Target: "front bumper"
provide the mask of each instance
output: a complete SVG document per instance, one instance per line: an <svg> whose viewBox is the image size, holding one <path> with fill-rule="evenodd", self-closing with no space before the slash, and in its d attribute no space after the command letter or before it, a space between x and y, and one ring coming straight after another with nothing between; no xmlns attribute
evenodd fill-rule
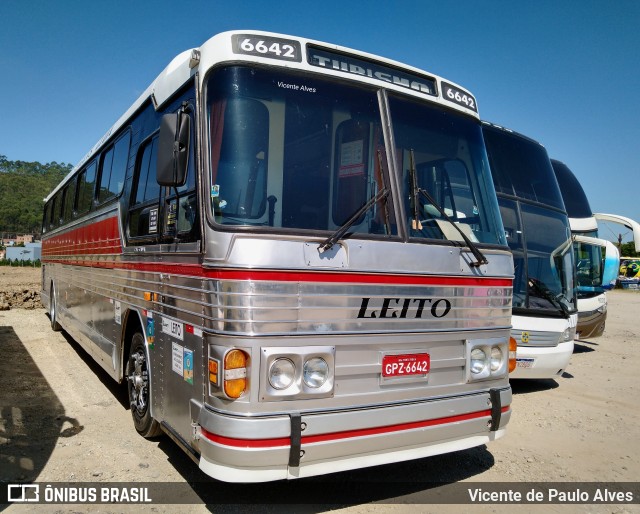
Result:
<svg viewBox="0 0 640 514"><path fill-rule="evenodd" d="M569 363L573 352L574 345L573 341L560 343L553 347L534 347L518 346L516 357L516 368L510 375L510 379L517 379L521 378L532 379L545 379L556 378L562 375Z"/></svg>
<svg viewBox="0 0 640 514"><path fill-rule="evenodd" d="M602 336L605 328L607 313L606 311L602 312L598 310L584 313L579 313L577 327L577 339L588 339Z"/></svg>
<svg viewBox="0 0 640 514"><path fill-rule="evenodd" d="M485 444L503 436L511 415L511 388L507 387L476 394L382 406L373 406L336 411L284 414L271 416L243 417L216 412L207 407L201 410L199 424L200 469L214 478L229 482L258 482L305 477L420 458L469 448Z"/></svg>

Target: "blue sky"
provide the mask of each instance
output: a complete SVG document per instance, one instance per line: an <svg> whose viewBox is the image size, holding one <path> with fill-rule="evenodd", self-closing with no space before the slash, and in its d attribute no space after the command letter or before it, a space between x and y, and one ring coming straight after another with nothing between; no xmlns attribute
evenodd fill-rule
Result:
<svg viewBox="0 0 640 514"><path fill-rule="evenodd" d="M142 0L0 0L0 154L11 160L77 163L176 54L188 48L196 47L218 32L236 29L258 29L304 36L385 56L435 73L467 87L476 96L482 118L518 131L543 143L552 157L564 161L581 180L594 211L621 214L640 222L640 0L535 0L380 1L357 2L326 0L319 2L292 1Z"/></svg>

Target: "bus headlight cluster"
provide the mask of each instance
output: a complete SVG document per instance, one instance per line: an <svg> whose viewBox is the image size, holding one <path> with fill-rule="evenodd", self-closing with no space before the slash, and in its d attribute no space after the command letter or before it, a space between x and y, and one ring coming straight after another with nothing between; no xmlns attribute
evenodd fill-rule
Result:
<svg viewBox="0 0 640 514"><path fill-rule="evenodd" d="M260 399L263 401L329 397L333 395L334 381L334 367L335 347L315 346L311 347L262 347L261 368L265 380L261 380L260 393Z"/></svg>
<svg viewBox="0 0 640 514"><path fill-rule="evenodd" d="M562 342L567 342L575 340L576 334L576 327L574 326L566 329L563 333L562 338Z"/></svg>
<svg viewBox="0 0 640 514"><path fill-rule="evenodd" d="M493 379L507 375L509 363L509 350L508 341L504 338L491 338L493 339L473 340L466 341L467 369L467 383L478 380Z"/></svg>

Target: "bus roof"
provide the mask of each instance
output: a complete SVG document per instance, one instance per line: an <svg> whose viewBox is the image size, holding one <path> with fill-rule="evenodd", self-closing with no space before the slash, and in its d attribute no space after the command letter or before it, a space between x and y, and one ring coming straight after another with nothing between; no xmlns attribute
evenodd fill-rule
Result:
<svg viewBox="0 0 640 514"><path fill-rule="evenodd" d="M220 33L210 38L198 48L186 50L176 56L127 110L98 141L43 201L48 202L74 175L77 171L93 157L144 103L150 99L158 110L181 87L200 70L206 71L218 63L227 61L272 64L278 63L288 68L299 69L368 83L416 96L478 118L477 107L474 97L470 92L457 84L415 67L376 55L345 47L305 38L255 30L239 30ZM293 44L299 52L297 60L286 60L254 49L250 51L243 45L242 37ZM320 62L325 65L312 64L310 53L304 60L303 49L309 52L313 49L321 53ZM419 79L431 81L435 89L432 93L424 94ZM413 87L412 78L418 86Z"/></svg>

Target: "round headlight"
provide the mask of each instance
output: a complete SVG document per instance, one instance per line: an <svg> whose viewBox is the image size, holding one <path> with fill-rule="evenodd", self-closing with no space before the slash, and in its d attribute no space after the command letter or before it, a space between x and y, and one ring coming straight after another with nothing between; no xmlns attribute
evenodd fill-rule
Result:
<svg viewBox="0 0 640 514"><path fill-rule="evenodd" d="M286 358L279 358L272 363L269 370L269 381L272 387L279 390L286 389L293 383L295 376L295 366L293 362Z"/></svg>
<svg viewBox="0 0 640 514"><path fill-rule="evenodd" d="M491 351L490 368L492 372L494 372L500 369L503 363L503 353L499 347L492 347Z"/></svg>
<svg viewBox="0 0 640 514"><path fill-rule="evenodd" d="M483 372L486 366L486 354L482 349L478 348L474 348L471 352L470 359L470 369L472 373L477 374Z"/></svg>
<svg viewBox="0 0 640 514"><path fill-rule="evenodd" d="M304 382L308 387L315 388L321 387L327 380L329 373L329 367L325 360L319 357L314 357L304 362L303 373L303 378Z"/></svg>

